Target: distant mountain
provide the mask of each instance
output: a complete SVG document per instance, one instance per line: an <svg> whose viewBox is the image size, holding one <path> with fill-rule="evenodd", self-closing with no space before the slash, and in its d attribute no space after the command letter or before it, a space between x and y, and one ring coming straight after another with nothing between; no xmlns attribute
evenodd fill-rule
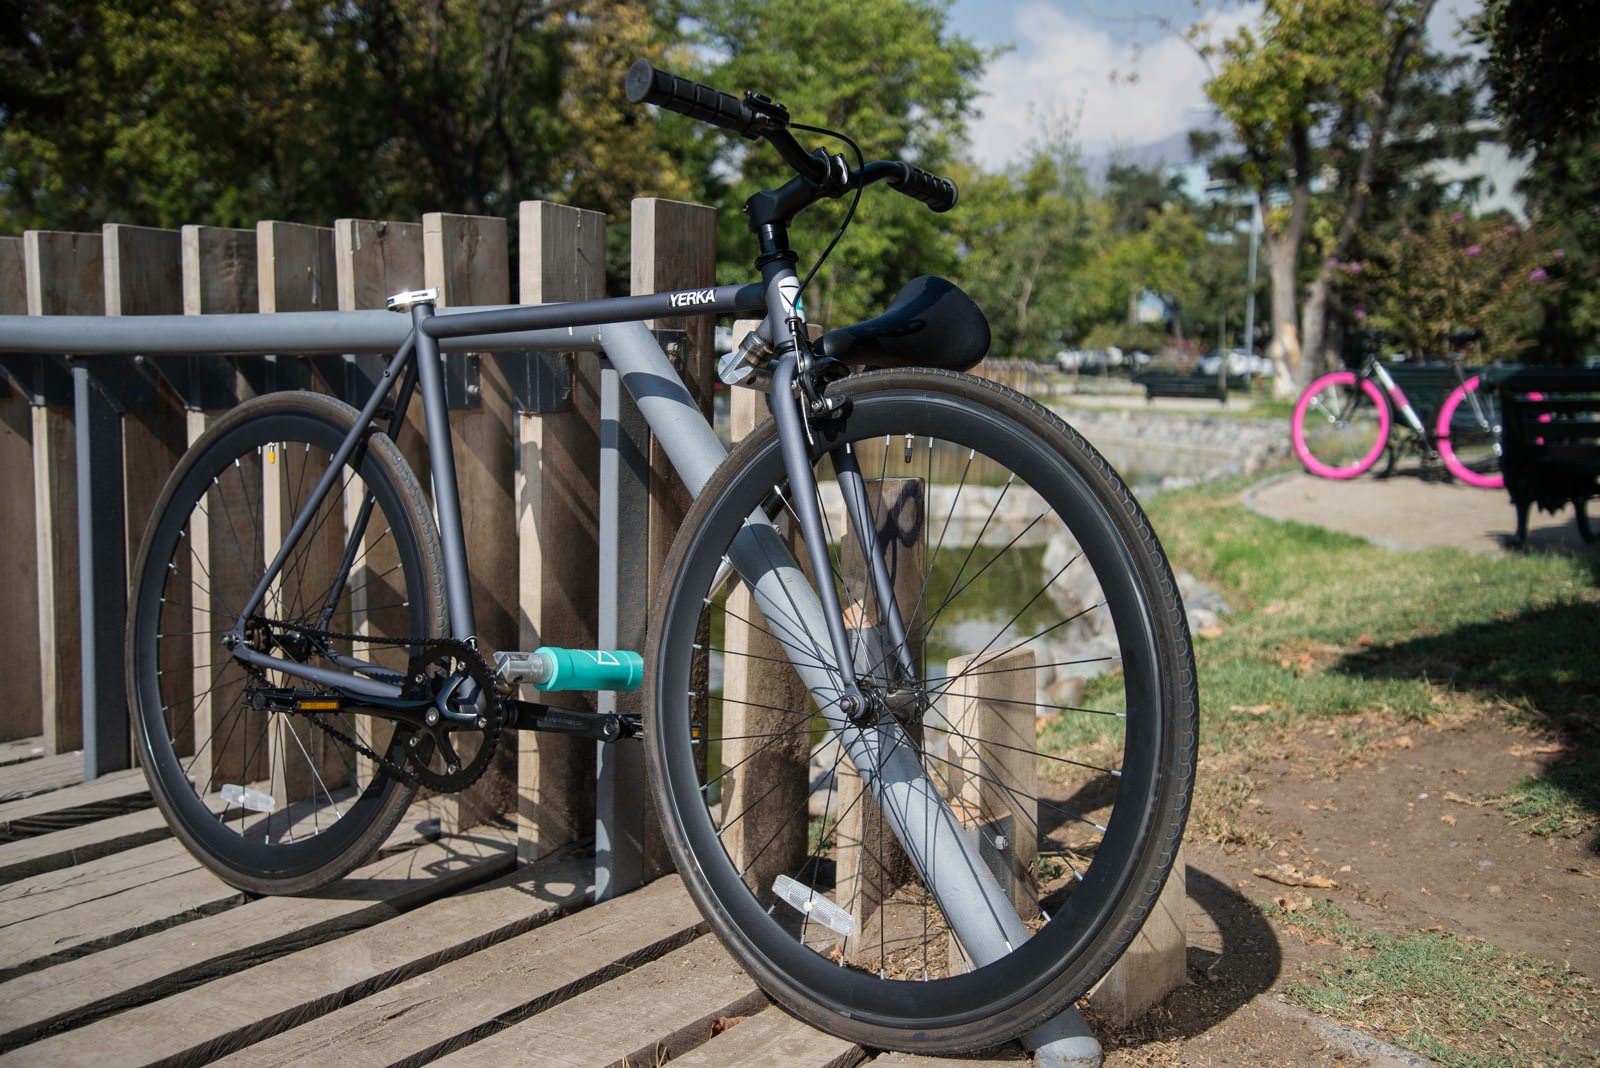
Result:
<svg viewBox="0 0 1600 1068"><path fill-rule="evenodd" d="M1083 159L1085 170L1091 183L1097 187L1102 184L1107 170L1112 163L1134 164L1146 168L1164 168L1181 166L1195 161L1190 151L1187 130L1150 143L1136 146L1121 146L1096 152L1086 152Z"/></svg>

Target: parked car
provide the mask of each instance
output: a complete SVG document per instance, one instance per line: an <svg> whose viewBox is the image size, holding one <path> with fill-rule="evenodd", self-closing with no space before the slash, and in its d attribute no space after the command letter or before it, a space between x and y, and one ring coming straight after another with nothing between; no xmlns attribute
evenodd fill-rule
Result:
<svg viewBox="0 0 1600 1068"><path fill-rule="evenodd" d="M1272 363L1268 358L1239 349L1232 349L1227 354L1227 373L1231 375L1246 375L1264 377L1272 375ZM1196 373L1203 375L1217 375L1222 361L1222 356L1214 350L1199 360L1196 366Z"/></svg>

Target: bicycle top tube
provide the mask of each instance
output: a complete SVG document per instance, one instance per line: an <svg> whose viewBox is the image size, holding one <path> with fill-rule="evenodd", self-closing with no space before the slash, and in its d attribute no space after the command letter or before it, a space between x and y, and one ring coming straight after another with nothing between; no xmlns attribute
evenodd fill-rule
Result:
<svg viewBox="0 0 1600 1068"><path fill-rule="evenodd" d="M766 312L765 284L752 283L740 286L733 285L572 302L522 306L508 306L485 311L436 316L423 321L420 328L435 339L457 338L544 329L612 324L683 315L718 315Z"/></svg>

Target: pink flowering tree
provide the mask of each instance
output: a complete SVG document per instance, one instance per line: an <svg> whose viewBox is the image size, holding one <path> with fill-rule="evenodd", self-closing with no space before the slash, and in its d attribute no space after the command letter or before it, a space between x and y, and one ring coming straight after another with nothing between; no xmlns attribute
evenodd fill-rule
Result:
<svg viewBox="0 0 1600 1068"><path fill-rule="evenodd" d="M1484 332L1474 351L1479 358L1539 362L1537 353L1530 350L1539 325L1542 298L1556 286L1561 253L1543 231L1503 219L1472 219L1456 214L1435 216L1415 226L1408 226L1367 260L1341 264L1346 291L1364 312L1365 324L1396 337L1413 356L1444 354L1446 334L1476 328Z"/></svg>

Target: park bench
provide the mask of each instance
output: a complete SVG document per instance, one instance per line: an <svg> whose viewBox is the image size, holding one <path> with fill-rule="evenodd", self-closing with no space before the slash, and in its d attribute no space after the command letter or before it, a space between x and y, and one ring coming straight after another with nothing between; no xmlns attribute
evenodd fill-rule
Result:
<svg viewBox="0 0 1600 1068"><path fill-rule="evenodd" d="M1249 392L1249 377L1242 375L1228 375L1224 384L1216 375L1203 375L1150 372L1134 376L1134 381L1144 387L1148 402L1157 397L1193 397L1214 399L1226 404L1227 393L1235 391Z"/></svg>
<svg viewBox="0 0 1600 1068"><path fill-rule="evenodd" d="M1386 362L1385 367L1416 410L1426 426L1432 428L1446 396L1463 381L1449 363L1402 363ZM1477 371L1471 368L1464 368L1462 374L1469 376Z"/></svg>
<svg viewBox="0 0 1600 1068"><path fill-rule="evenodd" d="M1517 510L1517 544L1525 542L1529 509L1535 504L1552 514L1570 502L1575 509L1578 528L1585 541L1596 540L1585 510L1589 499L1600 495L1600 368L1542 368L1516 370L1490 376L1500 402L1502 427L1502 466L1507 490Z"/></svg>

